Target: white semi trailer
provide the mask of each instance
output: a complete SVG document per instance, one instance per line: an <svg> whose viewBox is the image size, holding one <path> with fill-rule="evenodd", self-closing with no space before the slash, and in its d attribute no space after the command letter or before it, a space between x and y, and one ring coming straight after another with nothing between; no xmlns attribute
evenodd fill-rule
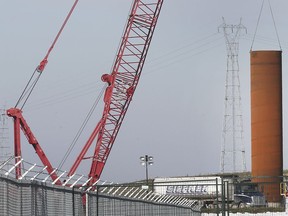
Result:
<svg viewBox="0 0 288 216"><path fill-rule="evenodd" d="M263 194L257 191L257 184L247 181L243 182L239 182L237 176L222 176L208 176L184 177L154 178L154 192L160 194L168 195L183 196L191 199L198 200L205 207L215 207L215 205L222 203L222 200L225 200L225 202L237 207L252 206L266 206L266 202L265 198Z"/></svg>

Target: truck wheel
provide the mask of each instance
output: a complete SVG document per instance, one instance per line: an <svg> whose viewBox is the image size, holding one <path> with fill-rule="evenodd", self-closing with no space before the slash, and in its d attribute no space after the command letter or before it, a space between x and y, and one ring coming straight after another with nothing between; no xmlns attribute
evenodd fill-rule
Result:
<svg viewBox="0 0 288 216"><path fill-rule="evenodd" d="M241 201L238 205L238 208L245 208L246 206L246 204L242 202Z"/></svg>
<svg viewBox="0 0 288 216"><path fill-rule="evenodd" d="M210 209L214 209L214 204L212 203L213 204L209 204L208 207Z"/></svg>
<svg viewBox="0 0 288 216"><path fill-rule="evenodd" d="M238 204L233 202L231 205L232 210L233 209L236 209L238 206Z"/></svg>

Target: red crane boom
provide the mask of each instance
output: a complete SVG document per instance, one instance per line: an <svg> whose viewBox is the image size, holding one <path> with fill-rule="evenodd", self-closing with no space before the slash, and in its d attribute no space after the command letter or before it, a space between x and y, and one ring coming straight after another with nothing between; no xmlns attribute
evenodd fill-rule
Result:
<svg viewBox="0 0 288 216"><path fill-rule="evenodd" d="M105 105L101 120L100 120L72 167L68 175L72 175L76 170L96 137L97 139L89 175L91 185L99 179L108 157L114 142L122 123L138 83L143 67L151 41L163 2L163 0L134 0L122 40L111 74L104 74L102 77L102 81L106 82L108 86L107 86L104 97L104 101Z"/></svg>
<svg viewBox="0 0 288 216"><path fill-rule="evenodd" d="M79 0L75 0L73 5L65 19L52 44L48 50L45 56L38 66L37 66L28 82L23 91L14 108L10 108L7 112L7 116L13 117L14 121L14 147L15 165L20 161L22 156L21 151L20 132L20 128L21 128L27 139L30 144L32 144L35 150L43 164L46 168L51 177L56 184L62 184L57 178L57 176L51 164L45 154L40 145L24 118L22 114L22 110L24 106L31 94L38 81L44 70L46 65L48 62L48 58L55 45L59 38L69 19L75 8ZM21 175L21 165L19 164L16 168L16 178L18 179ZM16 108L20 106L22 108Z"/></svg>

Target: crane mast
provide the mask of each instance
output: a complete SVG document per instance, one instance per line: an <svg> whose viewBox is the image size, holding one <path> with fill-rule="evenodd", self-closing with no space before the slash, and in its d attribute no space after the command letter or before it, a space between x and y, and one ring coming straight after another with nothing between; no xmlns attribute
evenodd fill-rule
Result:
<svg viewBox="0 0 288 216"><path fill-rule="evenodd" d="M163 0L134 0L128 20L116 58L111 74L104 74L101 79L108 84L104 96L104 103L105 103L102 117L89 138L72 167L68 175L72 175L77 168L95 139L97 138L96 144L92 158L92 162L89 174L90 181L90 185L94 183L99 179L108 157L112 147L120 128L138 83L143 67L151 41L163 2Z"/></svg>

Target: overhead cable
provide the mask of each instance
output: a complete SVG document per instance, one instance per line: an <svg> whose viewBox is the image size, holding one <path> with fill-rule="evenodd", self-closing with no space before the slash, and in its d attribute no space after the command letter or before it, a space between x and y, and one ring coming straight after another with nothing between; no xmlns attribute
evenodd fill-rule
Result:
<svg viewBox="0 0 288 216"><path fill-rule="evenodd" d="M269 6L270 11L273 22L274 27L276 34L278 42L278 43L280 50L282 50L280 41L279 36L276 25L275 19L273 13L272 7L270 1L271 0L268 0ZM252 49L256 36L257 32L261 17L265 1L266 0L263 0L262 3L260 11L258 18L256 27L252 42L251 46L250 51L252 51Z"/></svg>

